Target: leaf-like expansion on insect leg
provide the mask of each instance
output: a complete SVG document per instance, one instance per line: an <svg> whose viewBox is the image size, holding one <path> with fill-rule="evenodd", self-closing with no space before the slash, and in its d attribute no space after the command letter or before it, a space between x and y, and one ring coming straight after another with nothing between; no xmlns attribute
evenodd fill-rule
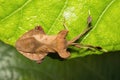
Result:
<svg viewBox="0 0 120 80"><path fill-rule="evenodd" d="M87 27L91 27L92 25L91 21L92 23L92 17L89 15L87 19Z"/></svg>

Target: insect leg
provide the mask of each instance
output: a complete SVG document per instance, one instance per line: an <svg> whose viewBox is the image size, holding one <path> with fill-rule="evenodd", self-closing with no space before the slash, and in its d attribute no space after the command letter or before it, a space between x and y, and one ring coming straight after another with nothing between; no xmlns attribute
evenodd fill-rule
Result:
<svg viewBox="0 0 120 80"><path fill-rule="evenodd" d="M93 28L91 26L92 19L90 15L89 14L87 21L87 28L83 31L84 32L80 34L68 42L68 45L72 45L70 44L73 43L77 40L82 37Z"/></svg>
<svg viewBox="0 0 120 80"><path fill-rule="evenodd" d="M92 29L91 27L88 27L84 30L85 31L74 38L72 40L68 41L68 45L70 45L80 38Z"/></svg>
<svg viewBox="0 0 120 80"><path fill-rule="evenodd" d="M96 50L104 52L106 52L108 51L102 48L103 47L89 45L85 45L77 43L72 43L72 45L78 48L81 48L93 50L93 51Z"/></svg>

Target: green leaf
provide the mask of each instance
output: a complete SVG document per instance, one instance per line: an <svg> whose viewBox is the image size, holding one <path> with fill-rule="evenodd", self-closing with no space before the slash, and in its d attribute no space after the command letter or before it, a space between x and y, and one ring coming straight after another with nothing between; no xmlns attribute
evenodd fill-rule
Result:
<svg viewBox="0 0 120 80"><path fill-rule="evenodd" d="M14 46L17 39L27 31L28 31L38 25L44 26L43 27L44 29L47 34L57 34L60 30L64 29L63 25L63 21L64 17L66 18L67 28L68 26L69 33L67 37L68 40L72 39L74 37L82 32L85 28L87 24L86 23L88 15L88 12L89 10L93 19L92 25L93 23L93 29L82 39L81 43L88 44L96 46L100 46L109 51L113 51L120 50L120 44L119 46L120 41L119 34L120 29L119 26L120 22L119 15L120 11L119 9L120 5L120 1L116 0L101 0L97 1L93 0L48 0L22 0L18 1L14 0L7 1L9 0L0 0L0 40L4 41L6 43ZM86 52L84 50L80 49L75 49L73 47L71 53L73 53L71 57L71 58L75 57L88 55L93 54L102 54L99 52L94 52L90 51Z"/></svg>
<svg viewBox="0 0 120 80"><path fill-rule="evenodd" d="M78 58L70 59L71 60L60 61L57 59L53 59L49 57L46 57L43 63L39 64L36 63L31 61L20 54L16 52L16 50L12 47L4 44L0 42L0 80L90 80L88 79L95 80L120 80L119 71L120 73L120 63L119 65L120 59L120 52L116 52L107 54L101 55L100 56L94 55Z"/></svg>

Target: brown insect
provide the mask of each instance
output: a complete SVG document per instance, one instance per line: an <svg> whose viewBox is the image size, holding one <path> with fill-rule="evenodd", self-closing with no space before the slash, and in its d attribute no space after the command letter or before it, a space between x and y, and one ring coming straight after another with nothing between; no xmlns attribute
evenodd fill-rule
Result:
<svg viewBox="0 0 120 80"><path fill-rule="evenodd" d="M101 47L96 47L88 45L84 45L77 43L75 43L75 41L82 37L85 34L91 29L91 22L92 20L90 16L88 18L88 23L87 23L88 25L84 32L81 34L80 34L76 37L69 41L66 40L66 36L68 32L68 30L64 29L66 30L62 30L56 35L47 35L44 31L42 27L40 26L35 27L35 29L33 29L27 32L21 37L17 40L16 45L16 49L22 54L26 57L32 60L34 60L38 62L36 63L41 63L45 56L50 53L58 53L58 55L62 58L66 59L66 58L70 57L70 53L71 52L67 51L68 46L74 46L80 48L86 47L91 49L93 48L97 49L101 49ZM64 25L65 27L65 24Z"/></svg>

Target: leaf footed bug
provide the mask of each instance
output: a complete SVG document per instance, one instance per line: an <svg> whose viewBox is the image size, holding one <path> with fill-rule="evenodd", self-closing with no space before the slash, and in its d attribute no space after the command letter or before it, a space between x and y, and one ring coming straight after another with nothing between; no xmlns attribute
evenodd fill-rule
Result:
<svg viewBox="0 0 120 80"><path fill-rule="evenodd" d="M45 56L49 54L50 53L58 53L58 55L62 58L66 59L66 58L70 57L70 53L71 52L67 51L68 46L74 46L78 48L86 48L93 49L102 50L102 48L100 47L93 46L89 45L85 45L77 43L76 44L76 40L77 40L92 29L91 24L92 19L90 15L87 20L87 28L83 31L84 32L80 34L71 40L69 41L66 40L66 37L68 33L68 30L66 29L62 30L56 35L48 35L46 34L41 26L38 26L22 35L16 42L16 46L15 44L17 50L26 57L37 62L37 63L41 63ZM64 23L64 27L66 27L65 21Z"/></svg>

